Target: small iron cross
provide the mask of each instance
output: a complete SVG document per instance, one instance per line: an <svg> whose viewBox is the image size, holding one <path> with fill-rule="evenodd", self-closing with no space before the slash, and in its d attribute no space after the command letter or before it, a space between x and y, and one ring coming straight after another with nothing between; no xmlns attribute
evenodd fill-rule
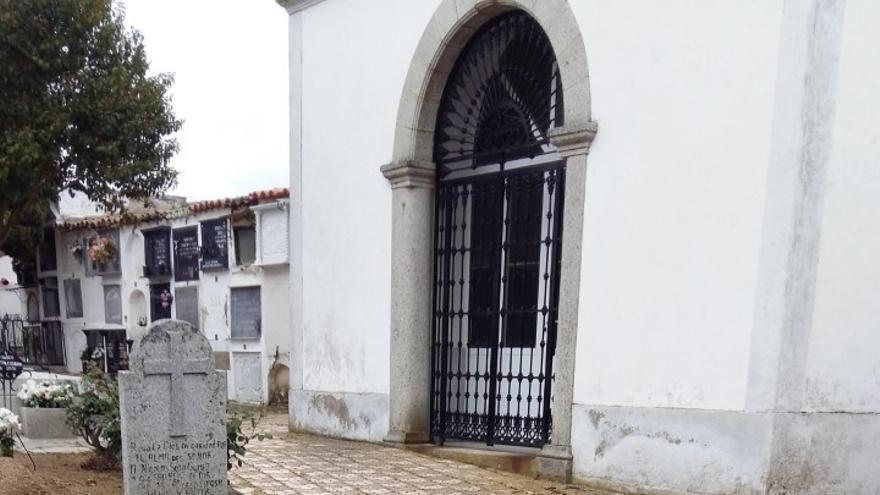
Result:
<svg viewBox="0 0 880 495"><path fill-rule="evenodd" d="M170 437L176 437L186 436L185 406L185 391L183 387L183 379L185 374L208 374L212 366L210 358L194 359L183 359L181 353L183 341L181 332L168 332L171 338L169 353L169 359L160 359L149 361L144 360L144 375L170 375L171 384L170 397L171 406L170 413Z"/></svg>

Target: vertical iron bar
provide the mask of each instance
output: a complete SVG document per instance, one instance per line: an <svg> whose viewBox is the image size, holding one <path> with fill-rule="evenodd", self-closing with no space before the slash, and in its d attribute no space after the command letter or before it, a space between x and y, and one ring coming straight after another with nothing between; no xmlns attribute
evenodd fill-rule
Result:
<svg viewBox="0 0 880 495"><path fill-rule="evenodd" d="M465 326L465 292L466 270L470 262L470 251L471 245L468 227L473 227L468 215L468 205L472 198L473 191L468 187L473 187L466 184L463 189L461 232L461 254L458 287L459 294L458 303L459 327L459 354L464 349L464 371L461 370L461 355L459 359L459 382L464 379L464 408L459 407L459 414L462 419L461 423L470 427L472 418L469 409L469 404L475 393L471 395L471 372L470 357L471 349L468 341L469 335L469 326Z"/></svg>
<svg viewBox="0 0 880 495"><path fill-rule="evenodd" d="M544 391L544 409L542 417L542 436L545 443L550 442L551 432L552 411L551 406L552 399L553 367L555 352L559 310L559 281L561 273L561 251L563 236L563 213L565 182L565 166L558 169L556 187L557 192L554 213L555 222L554 231L554 268L553 273L555 277L552 284L552 290L550 312L550 318L548 328L548 342L545 352L547 356L546 361Z"/></svg>
<svg viewBox="0 0 880 495"><path fill-rule="evenodd" d="M429 425L429 438L433 441L438 428L439 413L436 395L437 391L436 375L437 371L437 358L436 360L439 327L438 320L440 308L438 302L437 278L439 274L438 263L438 259L440 255L440 237L437 233L440 226L439 221L439 214L441 207L443 187L439 184L435 194L434 209L434 223L433 227L434 237L433 241L434 249L432 276L433 285L432 290L432 304L433 308L431 338L431 369L430 396L429 400L430 404L428 423Z"/></svg>
<svg viewBox="0 0 880 495"><path fill-rule="evenodd" d="M558 170L549 170L545 179L547 199L548 203L546 217L546 234L542 239L543 249L545 256L543 291L543 297L541 310L541 338L538 346L539 358L537 383L538 405L540 409L537 414L542 419L544 401L550 399L543 396L543 380L546 379L544 369L549 328L549 320L552 316L550 309L552 305L550 275L553 271L553 267L555 263L555 256L553 248L553 240L556 235L554 218L557 190ZM546 441L543 427L539 422L536 426L538 438L542 441ZM529 398L533 397L532 393L533 381L529 382ZM530 372L534 372L534 349L533 351L533 359L530 365Z"/></svg>
<svg viewBox="0 0 880 495"><path fill-rule="evenodd" d="M450 201L455 201L454 186L451 191L447 191L445 227L444 252L445 256L443 270L445 274L443 278L442 324L441 343L441 384L440 411L441 425L440 446L444 443L446 438L447 418L448 367L449 321L449 278L452 267L450 255L451 247L451 219L455 208L450 205Z"/></svg>
<svg viewBox="0 0 880 495"><path fill-rule="evenodd" d="M468 194L467 185L462 185L460 194L461 202L461 221L457 213L453 221L453 242L454 248L452 273L453 277L450 283L452 293L451 298L451 307L453 312L450 332L454 331L455 320L458 320L457 334L455 346L456 358L455 391L456 389L455 413L456 425L462 424L462 399L465 399L465 410L467 403L467 381L465 381L465 394L462 394L462 378L467 374L462 372L463 330L463 273L465 253L465 227L467 223L466 213ZM459 264L456 271L456 256ZM458 290L458 297L454 294Z"/></svg>
<svg viewBox="0 0 880 495"><path fill-rule="evenodd" d="M502 291L506 284L501 274L502 266L502 257L506 257L502 238L505 234L505 218L508 210L506 198L508 185L503 173L497 175L495 183L499 193L494 196L497 203L497 213L495 217L496 227L493 237L496 241L492 251L500 254L495 257L493 272L495 290L493 296L493 312L497 313L494 323L491 327L489 343L490 357L488 370L489 380L489 403L487 437L487 445L494 445L494 441L497 418L497 406L499 363L500 340L499 325L503 328L506 324L505 312L506 308L502 306Z"/></svg>

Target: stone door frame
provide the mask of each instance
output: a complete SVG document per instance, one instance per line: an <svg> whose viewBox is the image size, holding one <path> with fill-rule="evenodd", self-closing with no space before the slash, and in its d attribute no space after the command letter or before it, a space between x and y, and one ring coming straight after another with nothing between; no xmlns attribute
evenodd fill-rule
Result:
<svg viewBox="0 0 880 495"><path fill-rule="evenodd" d="M550 136L566 163L566 177L559 305L559 319L554 394L552 443L544 447L539 458L539 472L546 477L568 479L571 471L571 421L581 262L581 251L587 156L598 126L591 120L589 81L585 46L578 26L567 0L443 0L429 22L418 45L405 80L396 124L392 162L380 168L392 187L392 239L389 428L385 441L397 443L425 442L429 441L430 367L432 304L435 167L432 158L436 116L449 73L471 35L486 21L505 11L520 9L534 17L548 35L557 57L565 98L565 125L552 131Z"/></svg>

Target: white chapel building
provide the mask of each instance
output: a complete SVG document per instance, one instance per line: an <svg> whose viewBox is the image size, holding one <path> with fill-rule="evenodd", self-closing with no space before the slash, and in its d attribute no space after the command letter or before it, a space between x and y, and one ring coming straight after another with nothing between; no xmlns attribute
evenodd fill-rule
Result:
<svg viewBox="0 0 880 495"><path fill-rule="evenodd" d="M469 442L493 449L531 448L542 475L613 488L722 494L880 494L880 210L880 3L870 0L630 1L562 0L279 0L289 16L291 123L291 276L291 428L375 442Z"/></svg>

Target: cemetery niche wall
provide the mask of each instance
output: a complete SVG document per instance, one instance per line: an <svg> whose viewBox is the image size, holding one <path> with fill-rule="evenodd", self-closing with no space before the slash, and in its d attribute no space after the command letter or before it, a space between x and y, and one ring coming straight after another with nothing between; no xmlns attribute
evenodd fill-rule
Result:
<svg viewBox="0 0 880 495"><path fill-rule="evenodd" d="M102 211L67 210L63 200L53 211L55 226L47 234L47 243L34 253L33 270L27 280L35 326L57 333L59 338L40 340L58 344L42 353L59 359L52 359L53 371L80 372L92 362L113 373L128 368L130 343L146 334L151 323L165 318L187 321L207 337L219 363L229 371L227 382L230 400L252 403L267 403L270 366L289 366L287 332L289 328L287 247L288 241L287 211L288 190L274 189L231 198L193 202L177 197L152 198L149 204L130 204L126 216L115 216ZM235 245L233 227L248 229ZM89 247L108 244L112 247L92 253ZM231 294L235 288L251 288L238 295ZM258 254L255 246L266 247Z"/></svg>
<svg viewBox="0 0 880 495"><path fill-rule="evenodd" d="M146 335L136 343L131 355L130 370L119 374L124 488L127 495L175 494L194 494L218 495L227 493L226 438L226 373L214 369L212 348L207 339L188 322L169 320L154 324Z"/></svg>

